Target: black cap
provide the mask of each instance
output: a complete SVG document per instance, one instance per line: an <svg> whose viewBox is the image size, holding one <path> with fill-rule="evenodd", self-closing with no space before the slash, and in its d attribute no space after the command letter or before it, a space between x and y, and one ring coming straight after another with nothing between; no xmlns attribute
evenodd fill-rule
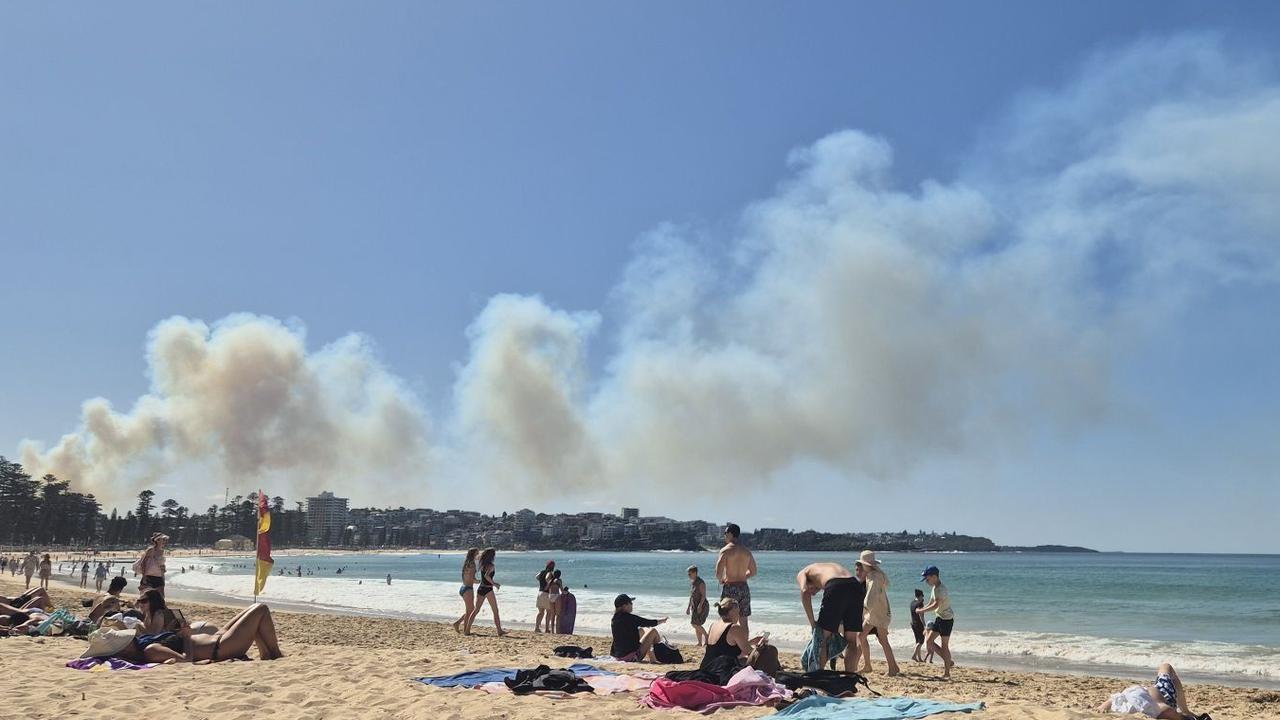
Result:
<svg viewBox="0 0 1280 720"><path fill-rule="evenodd" d="M636 599L625 594L620 594L615 598L614 603L615 609L632 602Z"/></svg>

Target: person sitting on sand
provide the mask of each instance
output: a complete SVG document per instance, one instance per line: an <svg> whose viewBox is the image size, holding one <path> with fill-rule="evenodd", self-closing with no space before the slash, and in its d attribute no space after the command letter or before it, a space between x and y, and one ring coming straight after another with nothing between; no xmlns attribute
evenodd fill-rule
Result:
<svg viewBox="0 0 1280 720"><path fill-rule="evenodd" d="M726 598L719 601L716 606L720 620L713 622L706 633L706 650L700 667L706 669L715 660L720 657L747 658L764 643L763 637L748 639L747 632L741 623L740 609L736 600Z"/></svg>
<svg viewBox="0 0 1280 720"><path fill-rule="evenodd" d="M634 598L621 593L615 599L615 612L611 621L612 641L610 654L620 662L657 662L653 652L653 647L661 638L655 627L666 622L667 618L653 619L643 618L632 613ZM647 628L642 634L640 628Z"/></svg>
<svg viewBox="0 0 1280 720"><path fill-rule="evenodd" d="M118 576L112 579L108 587L108 592L95 598L88 616L89 620L97 624L101 624L101 620L106 616L117 612L121 612L125 609L120 594L129 582L126 578Z"/></svg>
<svg viewBox="0 0 1280 720"><path fill-rule="evenodd" d="M1116 694L1098 707L1097 711L1102 713L1141 714L1147 717L1169 720L1200 720L1208 715L1197 716L1189 708L1183 686L1173 667L1168 663L1163 663L1158 667L1155 682L1152 686L1131 686Z"/></svg>

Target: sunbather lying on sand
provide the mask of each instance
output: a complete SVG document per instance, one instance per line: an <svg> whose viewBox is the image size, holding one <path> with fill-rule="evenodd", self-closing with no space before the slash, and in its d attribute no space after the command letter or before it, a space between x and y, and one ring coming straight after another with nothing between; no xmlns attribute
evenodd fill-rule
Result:
<svg viewBox="0 0 1280 720"><path fill-rule="evenodd" d="M1131 686L1113 696L1097 708L1100 713L1141 714L1147 717L1165 720L1208 720L1208 715L1197 716L1189 709L1181 681L1171 665L1166 662L1158 667L1155 683L1150 686Z"/></svg>
<svg viewBox="0 0 1280 720"><path fill-rule="evenodd" d="M0 596L0 605L20 609L34 608L43 609L51 609L52 605L47 591L42 588L38 587L29 589L23 593L15 597Z"/></svg>
<svg viewBox="0 0 1280 720"><path fill-rule="evenodd" d="M215 662L241 657L253 646L257 646L260 659L267 660L283 657L269 609L265 604L255 604L236 615L222 631L208 634L196 633L183 618L166 607L162 596L156 590L148 590L137 601L138 609L143 612L145 626L139 632L132 645L117 653L116 657L134 662L166 663L208 661Z"/></svg>

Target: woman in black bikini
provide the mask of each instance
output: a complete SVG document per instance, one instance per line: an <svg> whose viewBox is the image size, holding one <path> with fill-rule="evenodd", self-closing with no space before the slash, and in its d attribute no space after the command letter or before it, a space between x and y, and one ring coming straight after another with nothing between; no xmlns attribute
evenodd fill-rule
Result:
<svg viewBox="0 0 1280 720"><path fill-rule="evenodd" d="M464 635L470 635L471 620L475 607L475 595L474 586L476 582L476 557L479 552L479 548L470 548L466 553L462 567L462 584L459 590L459 594L465 605L464 613L452 624L456 632L460 632Z"/></svg>
<svg viewBox="0 0 1280 720"><path fill-rule="evenodd" d="M154 612L150 607L158 593L152 590L139 599L137 606L149 620L153 617L174 618L163 626L176 628L158 633L146 633L141 630L134 643L115 656L135 662L170 663L207 661L216 662L238 658L246 655L250 647L257 646L260 660L271 660L283 657L269 609L265 604L254 604L233 617L225 629L213 634L193 634L190 625L173 617L172 613L163 607Z"/></svg>
<svg viewBox="0 0 1280 720"><path fill-rule="evenodd" d="M495 570L494 560L496 555L496 549L491 547L484 550L479 559L480 573L479 585L477 589L477 599L468 624L468 629L481 611L484 601L487 599L493 614L495 625L499 636L503 636L508 633L502 629L497 602L495 590L500 589L502 585L494 580Z"/></svg>

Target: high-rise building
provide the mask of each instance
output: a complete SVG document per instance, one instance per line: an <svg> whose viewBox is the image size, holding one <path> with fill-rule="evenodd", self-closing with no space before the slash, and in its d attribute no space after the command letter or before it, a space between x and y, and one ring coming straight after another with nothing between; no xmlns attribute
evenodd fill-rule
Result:
<svg viewBox="0 0 1280 720"><path fill-rule="evenodd" d="M639 508L633 508L623 507L621 510L621 516L623 520L634 519L638 519L639 515Z"/></svg>
<svg viewBox="0 0 1280 720"><path fill-rule="evenodd" d="M320 545L333 545L342 543L343 533L348 523L348 498L340 498L328 491L323 491L317 496L307 498L308 537L311 544Z"/></svg>

